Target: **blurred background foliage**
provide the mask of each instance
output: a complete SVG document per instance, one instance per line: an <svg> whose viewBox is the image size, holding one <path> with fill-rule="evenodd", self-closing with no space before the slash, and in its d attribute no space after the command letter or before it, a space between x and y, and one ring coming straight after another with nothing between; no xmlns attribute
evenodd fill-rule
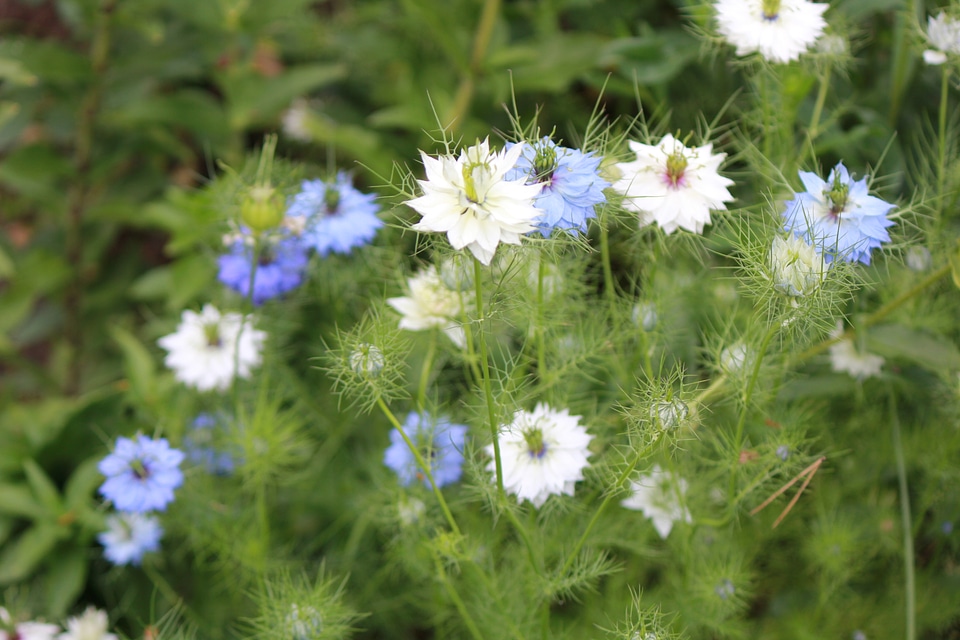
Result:
<svg viewBox="0 0 960 640"><path fill-rule="evenodd" d="M439 121L466 142L512 128L508 110L538 115L541 126L573 144L580 141L595 109L626 130L642 105L647 117L671 130L693 131L726 110L727 122L750 117L744 70L703 45L692 29L708 27L709 9L679 0L507 0L502 3L458 0L0 0L0 589L17 587L38 597L47 616L63 616L80 596L144 612L151 596L152 582L116 594L93 539L104 524L93 493L100 480L94 466L116 434L170 424L191 402L159 368L155 338L173 329L180 309L208 300L215 276L214 249L226 216L216 189L222 166L242 168L249 150L287 121L279 155L305 163L304 178L350 167L362 187L375 191L388 181L395 163L416 165L417 149L436 151ZM840 0L830 10L831 21L850 28L856 60L836 83L816 151L825 167L840 159L862 168L884 157L882 186L893 199L913 193L908 166L917 143L929 138L940 89L937 74L922 73L910 44L928 8L900 0ZM327 385L303 360L323 350L312 330L361 313L352 285L327 264L298 298L300 326L273 340L280 359L307 343L285 380L286 421L335 411L336 402L312 390ZM810 564L842 583L860 542L824 529L801 543ZM323 515L350 509L332 497L288 496L296 509L279 528L316 536ZM797 66L786 77L780 108L791 112L790 122L808 120L816 78ZM309 553L349 531L340 571L373 571L357 552L365 531L342 522L304 545ZM323 460L351 438L355 448L377 448L341 431L321 434L305 447ZM372 619L373 629L417 626L403 611L401 594ZM932 541L943 516L920 531L923 562L957 552ZM895 478L883 477L871 500L893 514ZM384 498L370 492L353 497L367 527ZM202 575L170 575L179 588L195 592L218 585ZM956 599L944 594L943 609L924 609L933 626L948 624ZM361 268L369 283L396 279L393 263ZM225 594L221 611L197 610L220 622L246 595ZM942 341L927 348L955 369L956 349ZM794 603L759 599L760 612L797 612ZM960 590L955 578L925 585L925 595ZM929 503L945 504L943 478L930 478ZM611 579L620 587L653 578L629 570ZM636 266L615 236L623 255L614 257L626 280ZM896 566L896 542L887 540L885 567ZM883 622L857 621L883 638ZM728 575L742 558L708 570ZM195 607L217 607L212 597L194 599ZM798 599L817 597L804 589L785 592ZM204 504L183 507L201 518ZM344 477L379 474L372 467ZM685 605L693 621L697 603ZM389 583L366 587L388 592ZM797 385L797 396L815 392ZM408 541L392 540L401 552Z"/></svg>

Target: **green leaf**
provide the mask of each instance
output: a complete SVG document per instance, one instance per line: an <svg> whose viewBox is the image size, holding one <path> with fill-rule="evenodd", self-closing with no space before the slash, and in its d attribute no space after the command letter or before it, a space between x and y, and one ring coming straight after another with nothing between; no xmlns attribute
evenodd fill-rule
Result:
<svg viewBox="0 0 960 640"><path fill-rule="evenodd" d="M156 399L156 375L154 359L140 341L130 333L121 327L112 327L111 334L123 353L125 373L130 383L133 394L142 400L149 403Z"/></svg>
<svg viewBox="0 0 960 640"><path fill-rule="evenodd" d="M39 465L33 459L26 459L23 463L25 474L28 482L36 498L50 511L54 513L58 513L62 511L63 506L59 492L56 486Z"/></svg>
<svg viewBox="0 0 960 640"><path fill-rule="evenodd" d="M29 86L36 85L38 80L36 76L25 69L20 60L4 57L0 57L0 80L8 82L12 85Z"/></svg>
<svg viewBox="0 0 960 640"><path fill-rule="evenodd" d="M68 551L56 554L52 559L45 577L47 597L45 602L47 615L54 618L62 618L76 601L85 585L87 574L87 564L84 551L79 548L72 548Z"/></svg>
<svg viewBox="0 0 960 640"><path fill-rule="evenodd" d="M55 547L62 534L58 526L50 524L41 524L32 527L27 530L13 543L6 546L0 556L0 585L9 584L20 581L30 576Z"/></svg>
<svg viewBox="0 0 960 640"><path fill-rule="evenodd" d="M53 515L37 499L26 485L0 484L0 514L23 517L34 520L47 518Z"/></svg>
<svg viewBox="0 0 960 640"><path fill-rule="evenodd" d="M960 369L960 352L954 344L941 336L898 324L891 324L870 328L868 335L868 343L870 350L889 357L900 357L932 370L953 370Z"/></svg>
<svg viewBox="0 0 960 640"><path fill-rule="evenodd" d="M97 486L103 482L103 477L97 468L99 461L103 458L102 454L85 461L78 466L67 481L64 491L64 501L67 509L74 510L79 510L85 507L90 499L92 493Z"/></svg>

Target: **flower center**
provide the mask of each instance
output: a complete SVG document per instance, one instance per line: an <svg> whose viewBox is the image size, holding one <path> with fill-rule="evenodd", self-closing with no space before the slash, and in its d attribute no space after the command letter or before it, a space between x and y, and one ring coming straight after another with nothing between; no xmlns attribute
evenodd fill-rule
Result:
<svg viewBox="0 0 960 640"><path fill-rule="evenodd" d="M130 464L131 471L138 480L146 480L150 475L150 471L141 459L135 459Z"/></svg>
<svg viewBox="0 0 960 640"><path fill-rule="evenodd" d="M272 265L276 259L276 252L271 247L262 249L258 258L258 266L262 267Z"/></svg>
<svg viewBox="0 0 960 640"><path fill-rule="evenodd" d="M332 185L327 185L324 195L324 201L325 213L328 215L337 215L340 202L340 192Z"/></svg>
<svg viewBox="0 0 960 640"><path fill-rule="evenodd" d="M554 148L546 145L541 145L537 150L533 163L533 167L534 173L533 177L535 182L549 184L557 167L557 156Z"/></svg>
<svg viewBox="0 0 960 640"><path fill-rule="evenodd" d="M771 22L778 20L781 6L781 0L762 0L762 11L764 20Z"/></svg>
<svg viewBox="0 0 960 640"><path fill-rule="evenodd" d="M208 346L213 347L222 347L222 342L219 330L219 325L215 323L204 324L203 330Z"/></svg>
<svg viewBox="0 0 960 640"><path fill-rule="evenodd" d="M484 165L480 163L465 164L462 170L464 185L464 189L466 197L471 203L477 204L481 204L481 199L477 191L476 181L473 173Z"/></svg>
<svg viewBox="0 0 960 640"><path fill-rule="evenodd" d="M530 456L534 458L542 458L545 454L547 450L547 446L544 440L542 429L534 427L524 432L524 438L526 442Z"/></svg>
<svg viewBox="0 0 960 640"><path fill-rule="evenodd" d="M688 161L681 151L677 151L667 157L665 178L671 188L676 189L683 184L685 176L685 171L688 165Z"/></svg>
<svg viewBox="0 0 960 640"><path fill-rule="evenodd" d="M832 189L824 192L824 196L830 204L829 212L832 218L837 218L843 212L848 202L849 190L849 186L840 182L840 175L835 177Z"/></svg>

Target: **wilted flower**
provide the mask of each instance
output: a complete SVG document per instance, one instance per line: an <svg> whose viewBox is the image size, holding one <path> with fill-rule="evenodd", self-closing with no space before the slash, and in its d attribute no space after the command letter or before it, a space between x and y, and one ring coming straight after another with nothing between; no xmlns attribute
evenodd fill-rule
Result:
<svg viewBox="0 0 960 640"><path fill-rule="evenodd" d="M168 352L164 362L182 383L202 391L216 390L225 391L236 377L249 378L252 369L260 364L262 346L266 336L265 332L254 329L250 320L245 320L239 313L223 313L207 303L200 314L187 310L183 312L176 332L163 337L157 343Z"/></svg>
<svg viewBox="0 0 960 640"><path fill-rule="evenodd" d="M611 185L597 174L601 158L592 156L592 152L585 153L558 145L547 136L537 142L523 145L523 151L514 168L505 175L506 179L526 178L527 182L543 184L542 190L535 200L535 206L543 213L535 224L544 237L549 237L554 229L587 232L587 219L596 217L595 206L606 201L603 189ZM513 147L509 142L506 149Z"/></svg>
<svg viewBox="0 0 960 640"><path fill-rule="evenodd" d="M427 413L410 412L403 426L403 431L414 444L430 468L430 472L437 486L441 487L459 480L464 459L463 452L467 430L465 425L454 424L445 418L432 419ZM397 428L390 432L391 445L386 450L383 463L396 472L402 485L406 486L418 479L429 487L429 482Z"/></svg>
<svg viewBox="0 0 960 640"><path fill-rule="evenodd" d="M798 59L822 34L826 26L823 14L830 5L823 3L815 3L804 0L719 0L715 5L719 33L735 46L737 55L741 56L756 52L771 62L784 63Z"/></svg>
<svg viewBox="0 0 960 640"><path fill-rule="evenodd" d="M583 479L583 470L588 464L589 451L587 447L593 438L580 423L580 416L570 416L568 409L555 410L541 403L531 412L517 410L511 423L503 426L499 436L504 488L507 492L516 495L519 501L528 500L538 509L553 494L573 495L576 482ZM496 461L491 459L487 467L488 471L496 472ZM494 456L493 444L486 446L487 454Z"/></svg>
<svg viewBox="0 0 960 640"><path fill-rule="evenodd" d="M940 65L946 62L950 54L960 54L960 21L946 15L945 11L940 11L936 17L928 16L928 30L926 36L933 48L923 51L923 58L929 65Z"/></svg>
<svg viewBox="0 0 960 640"><path fill-rule="evenodd" d="M648 475L643 475L631 482L631 496L621 502L625 508L642 511L646 517L652 519L655 528L662 538L667 538L675 521L693 522L688 509L682 504L687 490L687 482L668 471L664 471L656 464Z"/></svg>
<svg viewBox="0 0 960 640"><path fill-rule="evenodd" d="M299 192L291 199L286 213L288 218L302 218L304 222L303 241L309 246L313 247L320 256L326 256L330 253L348 254L353 248L370 243L383 223L377 216L378 207L375 202L376 196L372 194L365 194L353 187L351 177L345 172L338 172L334 181L327 182L317 179L303 181Z"/></svg>
<svg viewBox="0 0 960 640"><path fill-rule="evenodd" d="M156 551L160 549L160 540L163 535L163 530L156 517L139 513L122 513L109 515L106 520L108 530L96 536L98 540L104 547L104 556L115 565L140 564L144 553Z"/></svg>
<svg viewBox="0 0 960 640"><path fill-rule="evenodd" d="M784 229L814 245L828 263L837 258L850 262L859 261L866 265L870 263L872 249L881 247L881 243L891 241L886 228L894 224L886 215L896 206L868 194L866 178L854 181L844 165L840 162L823 182L816 174L802 171L798 175L808 191L795 194L795 198L787 202L783 214L785 221Z"/></svg>
<svg viewBox="0 0 960 640"><path fill-rule="evenodd" d="M446 287L435 266L429 265L407 281L409 296L389 298L386 302L401 314L400 328L415 331L439 328L461 349L465 344L465 332L459 320L463 311L462 294Z"/></svg>
<svg viewBox="0 0 960 640"><path fill-rule="evenodd" d="M829 347L832 370L839 372L845 372L859 380L879 375L885 360L882 356L859 351L851 339L842 339ZM835 330L830 333L831 338L838 338L843 335L844 331L842 322L838 321Z"/></svg>
<svg viewBox="0 0 960 640"><path fill-rule="evenodd" d="M701 234L704 226L710 222L710 210L726 210L725 202L734 200L727 189L734 182L718 174L718 169L726 154L712 154L712 144L690 149L668 133L657 145L647 145L629 140L630 149L636 154L636 160L616 164L622 176L613 186L614 190L624 195L623 208L638 212L641 227L656 221L667 235L680 228Z"/></svg>
<svg viewBox="0 0 960 640"><path fill-rule="evenodd" d="M807 296L818 289L824 277L827 266L823 258L814 247L801 238L794 236L786 238L776 236L773 241L770 253L770 265L774 287L780 292L788 296L798 297Z"/></svg>
<svg viewBox="0 0 960 640"><path fill-rule="evenodd" d="M524 177L510 182L505 176L516 164L525 145L519 144L498 153L490 151L487 139L462 151L459 157L447 156L431 157L421 152L427 179L418 181L425 194L406 203L423 217L413 228L417 231L446 233L453 249L467 248L482 264L489 265L499 242L519 245L521 235L534 230L534 223L541 213L533 204L543 185L539 183L528 185Z"/></svg>

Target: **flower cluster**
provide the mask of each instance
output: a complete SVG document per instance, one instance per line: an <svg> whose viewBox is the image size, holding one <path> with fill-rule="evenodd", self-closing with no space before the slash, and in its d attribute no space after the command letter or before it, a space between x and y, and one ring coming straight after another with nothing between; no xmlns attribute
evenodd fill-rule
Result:
<svg viewBox="0 0 960 640"><path fill-rule="evenodd" d="M430 475L438 488L459 481L464 458L463 452L467 430L466 426L449 422L446 418L433 418L427 413L410 412L402 428L403 435L397 428L390 432L390 445L385 452L384 464L396 472L402 485L407 486L418 480L429 488L430 482L428 476L418 464L416 458L403 438L404 433L411 441L429 467Z"/></svg>

